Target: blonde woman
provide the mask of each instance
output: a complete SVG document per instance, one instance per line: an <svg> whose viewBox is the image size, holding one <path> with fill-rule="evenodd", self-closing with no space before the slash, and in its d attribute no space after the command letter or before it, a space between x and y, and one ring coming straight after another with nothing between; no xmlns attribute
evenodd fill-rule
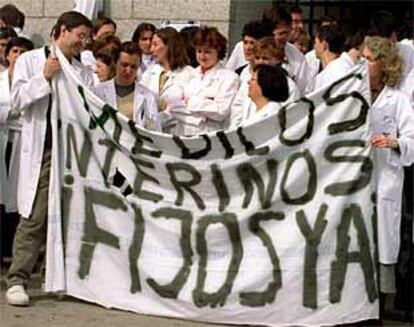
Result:
<svg viewBox="0 0 414 327"><path fill-rule="evenodd" d="M378 243L380 270L380 292L385 293L395 293L395 274L394 267L397 261L400 244L401 207L402 197L402 191L404 178L403 171L403 166L409 165L414 162L414 114L407 96L400 91L396 87L400 81L403 69L402 61L394 44L390 40L379 37L366 37L362 47L362 54L368 62L372 106L370 112L370 127L372 135L371 143L375 150L374 155L376 171L377 215Z"/></svg>

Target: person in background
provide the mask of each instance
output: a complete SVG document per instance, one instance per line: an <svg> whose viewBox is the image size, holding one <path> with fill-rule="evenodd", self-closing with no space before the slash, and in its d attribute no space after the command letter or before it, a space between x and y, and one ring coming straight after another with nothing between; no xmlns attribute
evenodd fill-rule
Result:
<svg viewBox="0 0 414 327"><path fill-rule="evenodd" d="M308 64L309 70L309 80L310 82L314 80L315 79L317 74L322 71L322 66L321 61L317 58L315 50L313 46L312 45L312 50L308 52L305 54L305 58ZM336 19L331 16L327 15L322 17L319 21L318 28L322 26L337 26L337 22ZM306 93L313 89L313 87L312 83L309 83Z"/></svg>
<svg viewBox="0 0 414 327"><path fill-rule="evenodd" d="M171 107L182 107L184 104L184 88L189 84L193 68L188 65L188 59L183 42L179 34L174 28L168 27L155 31L152 41L151 51L157 63L149 67L142 76L141 83L152 91L157 96L157 104L160 115L160 119L164 133L174 133L177 126L177 122L171 115Z"/></svg>
<svg viewBox="0 0 414 327"><path fill-rule="evenodd" d="M58 59L52 56L48 47L44 47L24 53L17 61L13 74L12 93L11 91L13 109L22 113L22 128L18 194L18 207L21 218L14 238L12 263L7 274L7 283L6 300L10 305L25 306L29 305L29 297L26 290L33 268L39 254L41 246L45 242L48 217L48 206L52 143L51 121L48 112L53 104L51 82L55 78L61 77L60 66ZM93 79L89 70L80 63L76 58L84 48L92 30L92 24L89 19L77 12L71 11L62 14L54 25L52 35L53 43L71 63L72 67L88 88L93 88Z"/></svg>
<svg viewBox="0 0 414 327"><path fill-rule="evenodd" d="M11 99L11 86L13 78L14 70L17 60L24 52L32 50L34 46L30 40L22 37L14 37L7 43L5 51L5 56L8 67L6 71L0 73L0 128L6 133L4 140L6 140L8 157L4 152L2 157L8 162L7 179L7 192L3 195L7 195L6 208L6 212L17 212L17 196L18 174L20 159L20 148L21 130L22 124L20 116L20 112L16 110L12 110Z"/></svg>
<svg viewBox="0 0 414 327"><path fill-rule="evenodd" d="M156 99L152 92L138 82L136 78L141 56L141 50L135 42L129 41L123 43L114 53L114 57L116 66L114 78L98 85L96 89L96 94L109 104L115 108L129 119L134 121L138 125L147 129L160 131L161 127L158 117L158 111L156 103Z"/></svg>
<svg viewBox="0 0 414 327"><path fill-rule="evenodd" d="M11 108L11 101L10 88L16 61L20 54L28 50L33 49L33 44L30 40L19 37L15 37L10 40L6 46L5 55L6 61L8 65L8 69L0 74L0 219L1 233L0 240L1 244L0 263L2 266L4 257L11 257L12 253L12 245L15 231L19 221L17 206L17 190L20 150L20 139L21 131L20 114Z"/></svg>
<svg viewBox="0 0 414 327"><path fill-rule="evenodd" d="M241 125L244 120L254 112L255 112L256 108L254 103L248 95L248 81L252 78L255 67L259 65L264 65L281 66L284 58L284 52L282 48L277 47L273 37L271 36L260 39L255 45L253 53L253 58L248 75L242 78L242 82L232 105L229 128L234 128ZM300 93L294 81L288 75L285 70L288 87L288 97L282 105L285 105L300 98Z"/></svg>
<svg viewBox="0 0 414 327"><path fill-rule="evenodd" d="M403 183L404 181L403 166L410 165L414 162L414 112L406 95L396 88L402 77L403 65L394 42L386 38L375 36L365 38L362 49L362 55L367 60L369 73L371 94L370 123L369 129L372 135L370 142L374 150L374 154L376 189L376 202L380 291L383 295L380 299L380 303L383 307L384 294L395 293L395 265L398 259L400 243L401 208Z"/></svg>
<svg viewBox="0 0 414 327"><path fill-rule="evenodd" d="M132 42L134 42L138 45L140 49L142 54L141 53L140 64L138 74L138 80L146 70L152 65L156 63L156 62L151 52L151 45L153 36L156 29L154 25L149 23L144 22L138 25L133 34L132 38Z"/></svg>
<svg viewBox="0 0 414 327"><path fill-rule="evenodd" d="M92 71L96 71L96 59L94 53L104 46L108 44L111 37L115 37L117 26L115 22L111 19L103 16L94 21L93 24L92 39L88 42L87 47L81 54L81 62ZM104 43L104 45L101 44Z"/></svg>
<svg viewBox="0 0 414 327"><path fill-rule="evenodd" d="M398 50L399 54L402 58L404 64L402 78L400 83L403 83L407 77L409 73L414 67L414 49L409 45L398 42L397 37L397 23L395 18L393 14L387 11L378 11L373 13L370 19L370 29L367 34L371 36L378 36L390 39L391 41L395 43Z"/></svg>
<svg viewBox="0 0 414 327"><path fill-rule="evenodd" d="M301 95L304 95L308 82L309 69L307 63L303 54L291 44L288 41L292 28L292 19L290 14L284 9L281 7L273 6L264 12L263 19L263 23L272 29L274 38L276 43L276 46L284 50L285 58L283 61L282 66L288 73L291 78L295 81Z"/></svg>
<svg viewBox="0 0 414 327"><path fill-rule="evenodd" d="M241 75L242 71L248 67L253 58L253 49L256 42L260 39L270 34L267 31L261 21L252 21L246 24L245 23L242 33L243 50L244 58L247 60L248 64L242 66L235 70L236 74Z"/></svg>
<svg viewBox="0 0 414 327"><path fill-rule="evenodd" d="M244 57L243 46L243 41L238 41L240 42L237 42L233 49L230 56L227 61L225 67L230 70L235 71L240 67L244 66L249 63L248 62L246 58Z"/></svg>
<svg viewBox="0 0 414 327"><path fill-rule="evenodd" d="M346 55L342 54L341 56L343 56L348 62L351 68L355 65L361 63L361 47L363 43L364 39L366 35L366 30L362 28L360 28L355 31L351 32L353 33L346 36L345 44L344 42L344 48Z"/></svg>
<svg viewBox="0 0 414 327"><path fill-rule="evenodd" d="M92 54L94 63L92 67L90 66L86 66L90 69L94 68L93 73L95 86L101 82L102 77L104 80L107 73L111 73L114 69L113 52L121 46L121 40L116 36L110 33L104 33L97 38L93 43L91 49ZM97 57L98 53L100 53L100 60L98 64ZM84 53L88 51L84 51Z"/></svg>
<svg viewBox="0 0 414 327"><path fill-rule="evenodd" d="M293 44L301 53L305 55L308 51L309 44L310 40L310 36L309 35L305 30L301 29L296 31L295 30L290 34L289 43Z"/></svg>
<svg viewBox="0 0 414 327"><path fill-rule="evenodd" d="M19 10L14 4L6 4L0 8L0 27L10 27L14 29L17 35L23 37L30 38L24 34L23 30L25 22L25 17L24 13Z"/></svg>
<svg viewBox="0 0 414 327"><path fill-rule="evenodd" d="M197 61L199 65L192 73L191 80L185 88L185 107L170 111L178 122L178 130L177 134L181 136L191 136L214 131L226 129L228 125L231 107L232 102L237 92L239 85L239 78L233 71L226 69L220 61L225 57L227 46L227 39L214 27L201 26L197 32L194 38L193 44L196 50Z"/></svg>
<svg viewBox="0 0 414 327"><path fill-rule="evenodd" d="M96 67L95 74L99 82L95 82L95 85L98 85L103 82L107 81L111 79L115 76L116 66L115 57L114 53L118 50L115 48L105 47L95 53Z"/></svg>
<svg viewBox="0 0 414 327"><path fill-rule="evenodd" d="M10 27L1 27L0 30L0 72L2 72L7 69L7 64L5 56L5 49L7 45L7 44L13 37L17 37L17 35L15 31Z"/></svg>
<svg viewBox="0 0 414 327"><path fill-rule="evenodd" d="M198 63L196 57L196 51L193 45L193 40L195 35L199 28L198 26L187 26L180 30L179 33L184 43L186 50L187 55L189 59L189 65L194 68L198 67Z"/></svg>
<svg viewBox="0 0 414 327"><path fill-rule="evenodd" d="M403 44L409 45L410 47L414 49L414 22L412 21L407 21L401 29L399 30L398 37L400 43Z"/></svg>
<svg viewBox="0 0 414 327"><path fill-rule="evenodd" d="M341 29L337 26L321 26L317 31L314 43L314 47L317 58L321 61L323 69L316 77L314 85L309 85L309 88L313 87L314 90L328 86L337 80L346 75L353 66L344 56L347 56L345 52L341 55L344 49L345 36Z"/></svg>
<svg viewBox="0 0 414 327"><path fill-rule="evenodd" d="M253 122L263 119L268 116L278 112L284 102L288 99L289 91L286 73L283 68L277 65L256 65L253 74L248 84L248 95L249 97L255 105L255 110L250 111L249 114L243 117L242 125L250 124Z"/></svg>
<svg viewBox="0 0 414 327"><path fill-rule="evenodd" d="M101 35L106 34L110 34L115 35L117 30L117 24L110 18L105 16L101 16L101 17L97 19L93 22L93 26L92 37L94 40L98 39Z"/></svg>
<svg viewBox="0 0 414 327"><path fill-rule="evenodd" d="M303 21L303 10L298 6L294 6L290 9L290 13L292 20L292 32L299 32L304 30Z"/></svg>

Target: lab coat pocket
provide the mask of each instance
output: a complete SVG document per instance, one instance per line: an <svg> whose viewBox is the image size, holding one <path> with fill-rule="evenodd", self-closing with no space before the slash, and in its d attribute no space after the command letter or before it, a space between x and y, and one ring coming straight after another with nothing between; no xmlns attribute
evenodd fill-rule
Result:
<svg viewBox="0 0 414 327"><path fill-rule="evenodd" d="M397 123L395 117L385 115L383 118L382 124L383 134L395 137L397 136Z"/></svg>
<svg viewBox="0 0 414 327"><path fill-rule="evenodd" d="M380 198L378 204L378 236L381 262L387 262L391 263L396 261L398 254L399 247L400 243L400 220L399 209L397 203L394 199L386 198Z"/></svg>

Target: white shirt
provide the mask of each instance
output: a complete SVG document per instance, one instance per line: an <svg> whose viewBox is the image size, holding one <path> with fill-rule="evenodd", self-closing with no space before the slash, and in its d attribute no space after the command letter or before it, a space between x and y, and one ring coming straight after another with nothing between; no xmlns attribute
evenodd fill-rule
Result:
<svg viewBox="0 0 414 327"><path fill-rule="evenodd" d="M158 115L158 110L155 95L148 89L137 81L135 83L133 106L133 119L136 124L144 128L154 130L161 131L161 126ZM117 98L114 79L100 83L96 88L96 94L104 101L116 109L117 105Z"/></svg>
<svg viewBox="0 0 414 327"><path fill-rule="evenodd" d="M339 57L335 59L328 63L326 67L316 76L315 85L315 90L331 85L334 82L345 76L355 65L353 61L349 55L344 51Z"/></svg>
<svg viewBox="0 0 414 327"><path fill-rule="evenodd" d="M137 79L140 80L141 80L142 76L149 67L157 63L152 55L142 54L141 56L141 60L140 65L138 70Z"/></svg>
<svg viewBox="0 0 414 327"><path fill-rule="evenodd" d="M296 47L289 43L287 43L285 47L285 55L288 62L282 65L287 71L290 77L293 79L297 86L301 95L305 94L308 83L309 75L309 68L304 56Z"/></svg>
<svg viewBox="0 0 414 327"><path fill-rule="evenodd" d="M230 118L229 129L231 129L241 125L252 113L256 111L256 107L254 103L248 95L248 82L252 77L249 64L242 72L240 76L241 80L241 84L232 105ZM289 96L287 100L280 104L281 107L296 100L300 98L300 94L298 89L294 81L288 76L287 77L288 84L289 90Z"/></svg>
<svg viewBox="0 0 414 327"><path fill-rule="evenodd" d="M183 101L185 96L184 91L185 87L189 84L192 75L193 67L187 66L171 71L166 72L168 79L161 90L159 88L159 84L160 76L164 69L158 64L154 64L147 69L141 78L140 83L148 88L156 95L157 101L162 100L168 103L167 109L161 112L159 117L162 125L163 131L167 133L176 133L176 129L178 124L175 118L171 114L171 107L177 107L181 108L185 106Z"/></svg>
<svg viewBox="0 0 414 327"><path fill-rule="evenodd" d="M401 213L402 191L404 179L403 166L411 165L414 161L414 112L405 94L395 88L385 86L373 104L369 111L370 117L370 130L373 136L386 133L393 137L398 139L400 150L399 152L388 148L378 148L374 149L375 168L374 172L376 179L377 209L377 219L378 239L379 261L383 264L394 264L397 262L400 244L400 235Z"/></svg>
<svg viewBox="0 0 414 327"><path fill-rule="evenodd" d="M0 74L0 142L0 191L5 190L0 196L0 203L6 204L6 212L17 212L17 192L19 171L20 159L21 130L22 124L20 114L18 110L13 110L11 106L11 98L9 80L9 72L7 70ZM5 157L6 145L11 142L12 144L12 149L10 157L10 161L8 175L6 173Z"/></svg>
<svg viewBox="0 0 414 327"><path fill-rule="evenodd" d="M276 102L270 101L263 107L258 111L257 112L256 107L255 105L255 110L251 110L248 114L244 119L242 124L244 125L251 124L258 121L262 120L278 112L282 106L280 103Z"/></svg>
<svg viewBox="0 0 414 327"><path fill-rule="evenodd" d="M407 38L402 40L398 43L408 45L412 47L414 50L414 40L412 39L407 39Z"/></svg>
<svg viewBox="0 0 414 327"><path fill-rule="evenodd" d="M396 45L399 53L404 63L404 67L402 79L402 84L404 81L407 77L409 73L414 67L414 48L411 46L404 44L398 43L397 41Z"/></svg>
<svg viewBox="0 0 414 327"><path fill-rule="evenodd" d="M220 62L214 66L203 73L200 66L194 69L190 82L185 89L185 96L188 101L186 107L171 111L172 115L178 120L178 135L190 136L217 130L223 130L227 128L229 121L231 105L239 87L239 76L232 71L225 68Z"/></svg>
<svg viewBox="0 0 414 327"><path fill-rule="evenodd" d="M75 0L75 6L73 10L81 13L91 20L93 20L97 18L99 12L103 11L104 7L104 0Z"/></svg>
<svg viewBox="0 0 414 327"><path fill-rule="evenodd" d="M407 95L412 105L412 106L414 110L414 69L412 69L406 78L401 84L400 90Z"/></svg>
<svg viewBox="0 0 414 327"><path fill-rule="evenodd" d="M245 57L244 55L243 46L243 41L239 41L235 46L225 66L228 69L234 71L238 68L244 65L248 64L248 62Z"/></svg>
<svg viewBox="0 0 414 327"><path fill-rule="evenodd" d="M315 80L317 75L318 75L321 65L321 61L317 58L315 50L313 49L305 54L305 58L308 64L309 71L309 75L308 82L305 93L307 93L312 92L315 88Z"/></svg>

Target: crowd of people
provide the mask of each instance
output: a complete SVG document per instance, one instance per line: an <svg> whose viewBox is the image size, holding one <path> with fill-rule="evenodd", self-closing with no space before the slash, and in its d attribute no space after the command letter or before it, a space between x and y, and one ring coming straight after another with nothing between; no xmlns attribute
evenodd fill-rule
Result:
<svg viewBox="0 0 414 327"><path fill-rule="evenodd" d="M303 23L303 13L299 7L287 8L274 5L266 10L261 18L245 25L239 42L227 60L227 40L215 26L190 26L179 31L171 27L158 29L150 23L142 22L132 31L130 40L120 40L116 33L118 25L109 17L101 17L93 23L81 13L73 11L63 13L52 28L50 45L35 49L33 43L23 34L24 16L13 4L0 7L0 203L7 212L19 211L21 218L13 243L13 260L7 276L8 290L6 294L8 303L14 305L29 305L26 288L40 249L45 240L52 141L50 119L52 81L61 71L60 63L53 53L58 48L69 61L85 84L106 102L143 128L181 136L193 136L207 132L231 129L260 120L308 93L327 86L344 76L356 65L368 65L371 96L370 120L371 140L376 163L378 251L380 267L380 290L384 293L395 293L394 266L397 261L400 241L401 206L404 180L403 167L414 163L414 46L412 34L402 41L397 33L399 25L391 13L383 11L373 13L368 25L349 35L334 18L327 16L322 18L312 41Z"/></svg>

